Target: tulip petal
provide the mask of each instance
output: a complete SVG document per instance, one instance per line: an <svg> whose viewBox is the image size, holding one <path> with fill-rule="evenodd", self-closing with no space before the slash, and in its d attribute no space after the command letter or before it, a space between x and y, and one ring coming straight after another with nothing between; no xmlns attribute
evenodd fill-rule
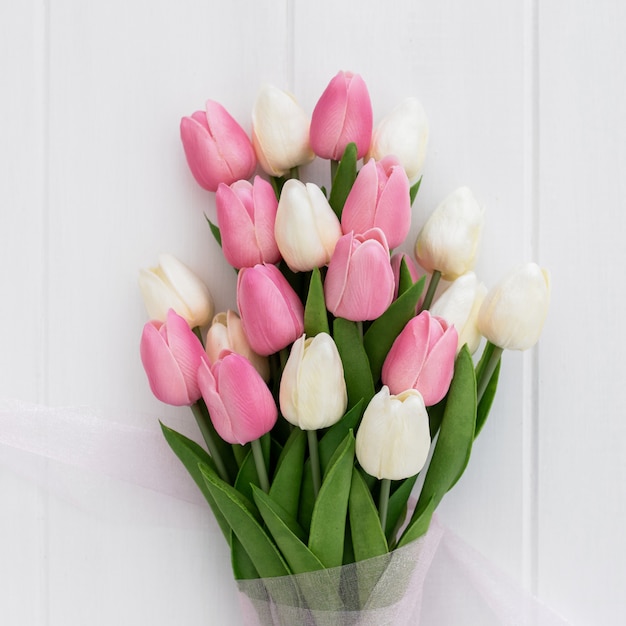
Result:
<svg viewBox="0 0 626 626"><path fill-rule="evenodd" d="M431 406L443 399L449 388L454 371L454 363L458 342L458 336L455 328L451 326L446 329L443 335L432 347L427 356L419 376L416 388L421 392L426 406Z"/></svg>
<svg viewBox="0 0 626 626"><path fill-rule="evenodd" d="M225 441L232 444L239 443L233 431L232 423L228 412L225 407L217 388L217 381L214 374L219 372L219 361L211 369L204 360L200 365L197 372L198 383L204 400L207 406L212 423L220 437Z"/></svg>

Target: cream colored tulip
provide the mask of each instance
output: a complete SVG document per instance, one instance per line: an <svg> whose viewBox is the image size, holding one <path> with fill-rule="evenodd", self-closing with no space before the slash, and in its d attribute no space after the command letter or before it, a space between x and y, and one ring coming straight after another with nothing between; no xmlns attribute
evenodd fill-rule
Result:
<svg viewBox="0 0 626 626"><path fill-rule="evenodd" d="M531 347L538 341L548 312L550 297L550 280L548 272L534 263L527 263L512 270L488 293L480 309L478 319L478 327L481 333L489 341L502 349L525 350Z"/></svg>
<svg viewBox="0 0 626 626"><path fill-rule="evenodd" d="M210 363L213 364L220 359L223 351L232 351L247 358L266 382L270 379L270 371L268 359L254 352L250 346L239 317L234 311L229 310L225 312L220 312L214 317L206 336L205 347Z"/></svg>
<svg viewBox="0 0 626 626"><path fill-rule="evenodd" d="M455 327L458 334L458 342L457 353L466 343L471 354L476 351L482 337L477 326L478 313L487 292L485 285L478 280L474 272L468 272L455 280L430 308L430 313L434 316L442 318Z"/></svg>
<svg viewBox="0 0 626 626"><path fill-rule="evenodd" d="M380 479L401 480L417 474L423 467L427 459L431 443L428 414L421 395L415 388L405 391L398 395L390 395L388 387L384 385L381 390L373 397L365 411L356 436L356 455L359 462L367 473Z"/></svg>
<svg viewBox="0 0 626 626"><path fill-rule="evenodd" d="M483 225L484 210L478 203L469 188L461 187L445 198L428 219L419 233L415 247L415 255L420 265L429 273L440 271L442 279L452 281L474 268Z"/></svg>
<svg viewBox="0 0 626 626"><path fill-rule="evenodd" d="M303 335L294 342L282 375L279 394L279 400L281 411L286 420L304 430L316 430L333 425L344 415L347 405L347 393L342 362L332 337L326 333L321 333L308 339Z"/></svg>
<svg viewBox="0 0 626 626"><path fill-rule="evenodd" d="M373 134L372 141L366 160L372 157L378 161L389 155L395 156L403 167L410 181L415 182L419 176L425 159L429 134L429 123L422 105L417 98L409 97L396 106L376 127Z"/></svg>
<svg viewBox="0 0 626 626"><path fill-rule="evenodd" d="M335 248L337 242L342 235L341 224L321 189L313 183L304 184L297 179L289 179L283 187L278 205L274 229L275 239L282 257L292 271L308 271L328 264Z"/></svg>
<svg viewBox="0 0 626 626"><path fill-rule="evenodd" d="M190 327L202 327L207 325L211 319L214 309L213 300L208 288L200 278L189 268L171 254L160 254L159 259L159 266L140 270L139 281L139 286L149 317L154 320L165 321L170 308L186 320Z"/></svg>
<svg viewBox="0 0 626 626"><path fill-rule="evenodd" d="M281 176L287 174L292 168L312 161L315 156L310 147L309 138L310 119L291 95L271 85L266 85L259 92L252 112L252 142L259 162L266 173L272 176Z"/></svg>

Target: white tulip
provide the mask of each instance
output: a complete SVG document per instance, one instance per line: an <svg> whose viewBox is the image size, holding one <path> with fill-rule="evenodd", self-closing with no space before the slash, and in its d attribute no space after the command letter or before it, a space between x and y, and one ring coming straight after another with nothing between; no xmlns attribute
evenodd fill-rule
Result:
<svg viewBox="0 0 626 626"><path fill-rule="evenodd" d="M398 395L390 395L388 387L384 385L381 390L373 397L365 411L356 436L356 455L359 462L367 473L380 479L401 480L417 474L423 467L427 459L431 442L430 435L428 414L421 395L415 388L405 391Z"/></svg>
<svg viewBox="0 0 626 626"><path fill-rule="evenodd" d="M270 372L269 363L267 357L259 355L253 351L244 332L242 323L238 315L232 309L225 312L220 312L214 317L211 325L208 330L205 342L205 348L211 364L219 360L221 354L225 350L237 353L247 358L266 382L270 379Z"/></svg>
<svg viewBox="0 0 626 626"><path fill-rule="evenodd" d="M428 272L440 271L442 279L452 281L474 268L483 224L484 210L478 203L469 188L461 187L445 198L428 219L419 233L415 247L415 255L421 266Z"/></svg>
<svg viewBox="0 0 626 626"><path fill-rule="evenodd" d="M404 100L398 105L378 124L373 133L372 142L366 160L372 157L378 161L389 155L394 155L403 166L410 181L415 182L420 174L426 154L429 134L429 123L422 105L417 98L409 97Z"/></svg>
<svg viewBox="0 0 626 626"><path fill-rule="evenodd" d="M429 309L432 315L442 318L455 327L458 334L458 342L457 353L466 343L471 354L476 351L480 343L481 337L477 323L478 313L487 292L485 285L478 280L474 272L469 272L457 278Z"/></svg>
<svg viewBox="0 0 626 626"><path fill-rule="evenodd" d="M252 112L252 142L259 162L264 171L272 176L282 176L295 167L312 161L315 156L310 148L309 139L310 119L291 95L271 85L266 85L259 92Z"/></svg>
<svg viewBox="0 0 626 626"><path fill-rule="evenodd" d="M212 297L208 288L200 278L190 269L171 254L160 254L159 259L159 265L153 268L140 270L139 285L149 317L154 320L165 321L170 308L186 320L191 328L206 326L211 319L214 307Z"/></svg>
<svg viewBox="0 0 626 626"><path fill-rule="evenodd" d="M482 335L493 344L503 349L525 350L531 347L538 341L548 312L550 297L550 280L548 272L534 263L527 263L512 270L487 295L479 312L478 327Z"/></svg>
<svg viewBox="0 0 626 626"><path fill-rule="evenodd" d="M286 420L304 430L316 430L333 425L344 415L347 405L347 393L342 362L335 343L328 333L320 333L314 337L308 339L304 335L294 342L282 375L279 394L279 400L281 411Z"/></svg>
<svg viewBox="0 0 626 626"><path fill-rule="evenodd" d="M305 184L295 179L289 179L283 187L277 209L274 231L276 243L283 258L292 271L308 271L328 264L335 248L336 243L342 235L341 224L321 189L312 183Z"/></svg>

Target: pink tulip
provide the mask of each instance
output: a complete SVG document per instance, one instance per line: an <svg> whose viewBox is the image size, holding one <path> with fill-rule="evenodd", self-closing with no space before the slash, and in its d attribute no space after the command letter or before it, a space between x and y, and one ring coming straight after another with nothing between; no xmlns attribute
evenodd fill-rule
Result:
<svg viewBox="0 0 626 626"><path fill-rule="evenodd" d="M404 260L408 268L411 277L414 284L420 278L420 274L414 261L408 254L399 252L391 255L391 265L394 276L395 289L394 290L394 299L397 298L399 289L400 271L402 261Z"/></svg>
<svg viewBox="0 0 626 626"><path fill-rule="evenodd" d="M221 359L211 366L204 360L200 365L198 371L198 382L214 426L221 438L229 443L243 445L260 437L271 430L277 419L277 408L270 390L251 363L244 357L235 353L226 352Z"/></svg>
<svg viewBox="0 0 626 626"><path fill-rule="evenodd" d="M226 260L235 268L250 267L260 263L277 263L280 259L280 255L274 234L274 228L278 203L271 185L257 175L253 184L241 179L229 186L223 183L219 185L216 195L216 204L218 224L221 232L222 248Z"/></svg>
<svg viewBox="0 0 626 626"><path fill-rule="evenodd" d="M392 250L403 242L409 231L411 223L411 208L408 178L403 168L395 157L386 157L380 161L369 160L360 171L344 205L341 220L343 232L362 233L372 228L380 228L385 234L389 246Z"/></svg>
<svg viewBox="0 0 626 626"><path fill-rule="evenodd" d="M239 272L237 287L237 301L243 327L251 347L257 354L266 356L278 352L293 342L304 333L304 308L300 300L283 275L275 265L259 264L249 268L244 268Z"/></svg>
<svg viewBox="0 0 626 626"><path fill-rule="evenodd" d="M197 111L189 117L183 117L180 126L181 137L188 164L194 177L200 186L210 191L216 191L220 183L230 184L240 179L247 179L252 175L256 167L256 157L250 140L243 129L219 103L209 100L206 104L206 112Z"/></svg>
<svg viewBox="0 0 626 626"><path fill-rule="evenodd" d="M373 123L373 116L371 102L366 84L360 75L340 71L330 82L317 103L313 112L310 127L310 143L313 150L319 157L336 160L340 160L348 144L354 142L357 147L357 158L362 158L368 150L371 139Z"/></svg>
<svg viewBox="0 0 626 626"><path fill-rule="evenodd" d="M392 302L394 293L394 277L390 262L389 250L384 233L380 229L374 228L360 235L347 234L340 238L330 261L324 285L324 290L327 308L333 315L355 321L373 320L380 316Z"/></svg>
<svg viewBox="0 0 626 626"><path fill-rule="evenodd" d="M405 390L413 388L420 392L426 406L431 406L442 400L449 388L452 379L458 338L454 326L449 325L442 319L431 316L428 311L424 311L410 320L395 340L384 362L381 377L383 384L388 386L391 392L397 395Z"/></svg>
<svg viewBox="0 0 626 626"><path fill-rule="evenodd" d="M197 401L201 396L197 381L197 372L201 362L208 362L206 354L199 340L189 327L185 319L170 309L167 314L166 322L150 321L144 326L140 346L141 359L148 378L151 390L158 399L165 403L177 406L191 405Z"/></svg>

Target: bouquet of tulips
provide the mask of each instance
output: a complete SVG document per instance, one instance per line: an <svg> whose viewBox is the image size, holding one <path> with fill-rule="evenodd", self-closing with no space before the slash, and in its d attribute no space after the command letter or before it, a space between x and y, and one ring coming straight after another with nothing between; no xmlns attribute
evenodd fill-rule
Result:
<svg viewBox="0 0 626 626"><path fill-rule="evenodd" d="M392 252L407 238L428 136L427 117L416 98L407 98L374 129L369 92L361 76L340 71L322 94L310 118L290 95L271 86L262 88L252 113L252 140L221 105L209 100L205 109L181 120L181 138L191 173L202 187L215 193L217 224L208 221L227 261L237 270L237 309L215 314L210 291L187 267L170 255L163 255L157 268L141 272L140 285L151 321L144 326L140 355L153 393L166 404L191 406L205 447L162 425L165 437L207 500L231 550L233 573L253 604L260 623L354 623L370 610L373 624L402 623L409 613L380 613L409 592L416 553L401 562L394 557L426 534L435 508L462 474L494 398L503 349L527 349L537 342L549 304L547 273L531 262L514 270L489 293L473 272L484 212L467 187L456 190L436 208L418 235L414 252L423 276L409 254ZM316 157L330 161L330 188L299 180L300 168ZM410 500L423 467L425 473L415 500ZM451 284L435 299L439 279ZM250 180L259 165L266 175ZM486 337L481 357L472 357Z"/></svg>

